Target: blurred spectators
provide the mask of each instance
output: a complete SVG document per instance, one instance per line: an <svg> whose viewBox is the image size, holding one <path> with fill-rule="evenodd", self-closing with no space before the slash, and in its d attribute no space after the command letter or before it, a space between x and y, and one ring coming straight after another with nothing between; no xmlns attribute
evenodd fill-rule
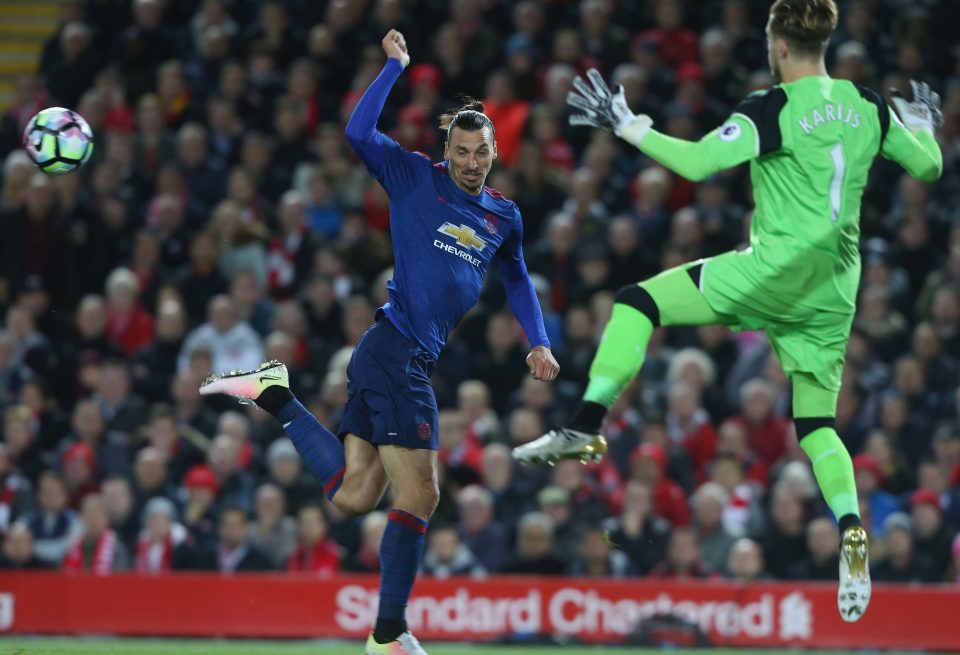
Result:
<svg viewBox="0 0 960 655"><path fill-rule="evenodd" d="M165 498L159 497L150 500L145 507L143 513L144 530L138 538L135 555L134 570L140 573L159 573L168 572L176 568L190 568L183 546L188 534L183 526L175 522L176 515L173 503Z"/></svg>
<svg viewBox="0 0 960 655"><path fill-rule="evenodd" d="M805 534L806 519L802 499L793 489L784 484L778 484L772 489L768 517L768 524L761 540L767 570L774 576L780 578L786 577L787 569L792 563L803 559L807 553Z"/></svg>
<svg viewBox="0 0 960 655"><path fill-rule="evenodd" d="M320 505L310 504L301 507L297 515L297 526L298 538L296 546L286 561L286 570L291 571L299 571L313 574L322 577L330 577L339 570L341 557L340 547L328 534L328 522ZM258 496L258 509L261 500ZM272 551L264 550L264 552L272 553Z"/></svg>
<svg viewBox="0 0 960 655"><path fill-rule="evenodd" d="M916 554L912 520L908 514L901 512L895 512L887 517L883 526L885 535L884 542L886 553L882 559L871 565L871 575L873 579L883 582L917 582L934 581L932 564L926 557Z"/></svg>
<svg viewBox="0 0 960 655"><path fill-rule="evenodd" d="M275 484L265 483L257 488L255 496L255 519L250 526L250 543L268 556L272 561L274 567L279 569L288 564L288 560L296 547L297 533L297 521L287 515L283 492ZM304 517L303 507L298 513L299 526L302 533L301 538L304 543L315 546L326 536L326 519L321 515L317 517L313 515ZM312 563L313 554L302 558L303 562ZM320 570L323 565L311 564L319 568L306 567L302 570Z"/></svg>
<svg viewBox="0 0 960 655"><path fill-rule="evenodd" d="M267 571L273 568L269 558L259 549L251 543L248 537L249 530L246 512L243 508L235 505L226 505L220 511L218 532L219 542L216 551L216 569L223 573Z"/></svg>
<svg viewBox="0 0 960 655"><path fill-rule="evenodd" d="M515 200L523 219L524 250L561 372L553 386L530 380L524 361L526 342L495 279L448 342L434 379L438 399L446 527L434 527L427 558L437 574L518 571L622 573L727 574L739 579L832 577L835 525L817 492L791 423L791 388L763 335L715 326L657 329L637 383L624 393L603 426L611 453L601 465L515 468L508 447L533 439L566 416L581 394L616 292L669 266L745 246L753 202L747 167L720 172L697 185L679 178L607 133L569 127L566 98L574 77L594 65L623 90L629 104L672 135L696 140L718 124L746 94L770 86L762 7L740 0L701 5L678 2L452 2L306 3L139 0L133 3L65 2L33 74L16 78L8 110L0 116L0 218L7 229L0 245L0 534L6 559L30 563L26 524L38 559L57 567L70 547L82 541L80 567L105 569L125 549L138 569L146 508L158 509L144 570L167 570L164 518L191 568L216 568L223 512L230 544L220 550L223 568L236 569L250 537L283 570L294 547L293 522L303 512L315 555L302 554L311 569L338 545L340 570L376 571L383 515L355 519L313 504L322 492L275 421L257 409L239 418L233 400L198 396L203 377L275 358L286 361L294 388L317 417L335 431L346 390L344 363L384 297L391 272L389 197L348 149L341 126L384 61L376 41L392 26L404 30L414 62L389 98L379 126L404 146L441 160L444 135L432 126L461 92L483 98L496 124L499 159L488 182ZM831 75L879 90L920 75L944 97L943 178L923 185L886 160L873 169L861 205L863 277L838 405L837 430L852 454L865 522L877 548L879 579L940 580L958 574L955 532L960 524L960 261L957 57L947 26L929 30L906 3L844 2L826 60ZM38 110L55 103L81 112L96 133L94 158L74 175L52 178L38 172L19 145L23 127ZM89 502L85 541L73 509ZM597 527L607 528L614 551L598 536Z"/></svg>
<svg viewBox="0 0 960 655"><path fill-rule="evenodd" d="M91 494L83 500L81 511L82 532L79 539L74 542L66 552L62 565L63 570L70 572L90 572L97 575L105 575L130 568L130 554L115 532L110 526L108 513L102 496L98 494Z"/></svg>
<svg viewBox="0 0 960 655"><path fill-rule="evenodd" d="M909 504L911 517L913 522L915 539L914 543L917 556L929 562L931 580L936 581L943 580L950 562L950 549L957 529L944 523L941 501L937 493L928 489L919 489L911 495Z"/></svg>
<svg viewBox="0 0 960 655"><path fill-rule="evenodd" d="M630 480L627 484L621 517L608 519L604 524L610 543L627 554L630 558L636 571L640 574L646 574L664 559L670 527L668 523L652 515L652 492L649 484L638 480Z"/></svg>
<svg viewBox="0 0 960 655"><path fill-rule="evenodd" d="M598 528L590 528L583 531L580 539L579 552L578 556L569 567L568 572L573 575L596 577L622 578L636 574L629 556L613 547L607 537L606 531Z"/></svg>
<svg viewBox="0 0 960 655"><path fill-rule="evenodd" d="M67 506L67 490L65 481L62 476L53 471L45 471L39 477L37 497L37 508L26 515L24 520L35 540L35 551L38 558L52 566L59 566L70 546L76 541L83 529L79 518L76 513Z"/></svg>
<svg viewBox="0 0 960 655"><path fill-rule="evenodd" d="M666 556L650 573L653 578L685 579L706 577L707 574L702 563L695 529L688 527L676 527L671 533L667 547Z"/></svg>
<svg viewBox="0 0 960 655"><path fill-rule="evenodd" d="M725 570L728 578L741 582L748 582L765 579L769 576L765 573L763 555L760 545L754 540L747 538L739 538L731 548Z"/></svg>
<svg viewBox="0 0 960 655"><path fill-rule="evenodd" d="M652 487L653 499L653 513L674 526L684 526L690 523L690 510L686 494L680 486L666 477L667 457L663 447L653 443L646 443L639 446L631 456L631 478L646 483Z"/></svg>
<svg viewBox="0 0 960 655"><path fill-rule="evenodd" d="M567 568L566 561L558 557L554 552L553 534L554 530L554 522L547 514L540 512L530 512L521 517L518 524L515 555L509 559L500 572L507 574L526 574L561 575Z"/></svg>
<svg viewBox="0 0 960 655"><path fill-rule="evenodd" d="M457 497L460 520L458 527L460 538L470 551L475 553L481 565L488 571L495 572L500 570L509 552L508 547L507 532L504 526L494 519L493 498L489 491L478 485L471 485L460 491Z"/></svg>
<svg viewBox="0 0 960 655"><path fill-rule="evenodd" d="M32 508L34 503L32 485L25 477L13 470L8 447L0 442L0 535L5 534L17 519L21 518Z"/></svg>
<svg viewBox="0 0 960 655"><path fill-rule="evenodd" d="M4 539L2 553L0 553L0 569L7 570L51 569L52 565L36 556L34 537L26 523L17 522L10 527Z"/></svg>
<svg viewBox="0 0 960 655"><path fill-rule="evenodd" d="M807 555L801 560L788 567L787 572L789 578L807 580L834 580L839 564L840 535L834 522L830 519L821 517L813 520L806 526L806 535Z"/></svg>
<svg viewBox="0 0 960 655"><path fill-rule="evenodd" d="M387 513L380 511L374 511L364 516L361 523L361 542L359 547L345 563L344 570L359 572L378 572L380 568L379 554L381 541L387 522Z"/></svg>
<svg viewBox="0 0 960 655"><path fill-rule="evenodd" d="M442 524L438 526L431 526L428 546L422 563L421 570L424 574L442 579L454 576L467 576L478 578L486 576L486 571L466 545L462 543L455 527Z"/></svg>
<svg viewBox="0 0 960 655"><path fill-rule="evenodd" d="M212 357L212 371L248 370L258 367L263 357L261 339L248 323L239 318L235 305L228 295L219 295L210 300L207 316L207 322L189 333L184 342L180 357L179 368L182 370L188 367L190 356L197 350L202 348L209 351Z"/></svg>
<svg viewBox="0 0 960 655"><path fill-rule="evenodd" d="M694 515L693 523L700 546L701 561L707 573L720 572L727 563L735 538L726 528L722 521L723 511L730 499L727 493L718 483L708 482L700 486L691 498Z"/></svg>

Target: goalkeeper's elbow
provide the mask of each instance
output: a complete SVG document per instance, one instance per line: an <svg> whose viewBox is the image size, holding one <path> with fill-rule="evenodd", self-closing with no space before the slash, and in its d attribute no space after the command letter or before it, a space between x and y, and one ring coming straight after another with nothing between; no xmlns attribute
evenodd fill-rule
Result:
<svg viewBox="0 0 960 655"><path fill-rule="evenodd" d="M923 168L915 172L913 176L918 180L925 183L932 183L937 181L941 177L943 168L942 159L931 159Z"/></svg>
<svg viewBox="0 0 960 655"><path fill-rule="evenodd" d="M697 167L686 172L683 176L690 181L696 183L700 183L718 171L708 169L705 167Z"/></svg>
<svg viewBox="0 0 960 655"><path fill-rule="evenodd" d="M939 167L932 167L923 171L922 171L920 175L914 176L920 181L926 183L931 183L936 182L940 177L943 170Z"/></svg>

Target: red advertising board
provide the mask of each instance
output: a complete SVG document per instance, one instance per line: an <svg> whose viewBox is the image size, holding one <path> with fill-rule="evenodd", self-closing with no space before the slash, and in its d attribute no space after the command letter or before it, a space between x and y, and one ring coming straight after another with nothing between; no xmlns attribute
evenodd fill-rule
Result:
<svg viewBox="0 0 960 655"><path fill-rule="evenodd" d="M407 616L412 629L422 640L483 641L514 634L557 634L592 642L622 643L639 626L673 616L687 626L698 626L714 645L960 650L960 587L876 585L870 609L862 620L850 625L839 619L835 585L770 583L743 585L727 582L612 581L578 578L496 577L487 579L418 580ZM377 605L377 578L362 575L319 580L308 576L187 574L160 576L115 575L103 577L44 573L0 574L0 631L8 633L260 637L363 637L374 623Z"/></svg>

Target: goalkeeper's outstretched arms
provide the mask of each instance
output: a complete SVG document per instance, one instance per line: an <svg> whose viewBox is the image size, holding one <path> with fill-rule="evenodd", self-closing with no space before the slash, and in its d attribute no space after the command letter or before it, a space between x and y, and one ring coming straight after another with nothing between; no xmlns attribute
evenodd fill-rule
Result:
<svg viewBox="0 0 960 655"><path fill-rule="evenodd" d="M377 130L377 123L387 98L394 84L411 60L402 34L396 30L391 30L382 41L382 46L388 58L380 74L368 88L358 103L345 129L345 135L351 146L370 171L379 178L389 149L400 148L394 140Z"/></svg>
<svg viewBox="0 0 960 655"><path fill-rule="evenodd" d="M753 121L735 111L728 121L696 142L675 138L654 130L649 116L633 114L627 105L622 88L611 91L597 69L590 69L587 73L590 85L577 76L574 81L575 90L568 94L568 103L583 112L570 117L570 124L599 127L609 130L636 147L667 168L692 181L700 181L723 169L730 168L752 159L764 153ZM749 99L743 102L757 103L757 99Z"/></svg>
<svg viewBox="0 0 960 655"><path fill-rule="evenodd" d="M911 81L913 100L908 102L897 90L891 90L893 106L897 109L890 108L890 125L881 147L881 153L885 158L896 161L913 177L924 182L935 182L942 173L942 153L933 133L943 122L939 96L924 82Z"/></svg>

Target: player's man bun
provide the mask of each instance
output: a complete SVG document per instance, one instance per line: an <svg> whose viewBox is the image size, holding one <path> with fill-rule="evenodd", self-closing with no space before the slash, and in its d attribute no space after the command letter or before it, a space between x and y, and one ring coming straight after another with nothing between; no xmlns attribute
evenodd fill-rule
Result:
<svg viewBox="0 0 960 655"><path fill-rule="evenodd" d="M791 50L798 54L819 57L824 51L828 41L838 24L838 10L834 0L776 0L770 11L770 30L774 36L786 39Z"/></svg>
<svg viewBox="0 0 960 655"><path fill-rule="evenodd" d="M457 108L441 115L439 121L440 129L446 131L448 141L453 126L468 131L475 131L489 128L492 138L494 134L494 127L490 118L484 114L484 108L483 103L469 96L463 96L461 100L461 105Z"/></svg>

